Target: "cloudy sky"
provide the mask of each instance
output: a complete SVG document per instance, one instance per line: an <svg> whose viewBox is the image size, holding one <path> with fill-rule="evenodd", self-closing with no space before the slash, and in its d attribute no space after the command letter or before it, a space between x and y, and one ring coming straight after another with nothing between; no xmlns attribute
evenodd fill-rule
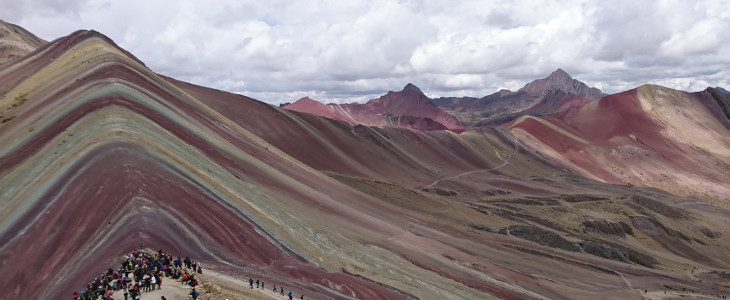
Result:
<svg viewBox="0 0 730 300"><path fill-rule="evenodd" d="M531 80L545 77L557 68L562 68L575 78L610 93L620 92L649 82L687 91L698 91L710 86L730 87L730 0L691 1L687 0L665 1L618 0L582 1L446 1L411 0L277 1L206 0L202 1L152 0L0 0L0 19L22 26L44 39L52 40L80 29L94 29L108 36L142 60L154 71L193 83L244 94L271 103L291 102L306 95L325 102L365 101L391 90L399 90L408 82L414 83L430 96L482 96L504 89L516 90Z"/></svg>

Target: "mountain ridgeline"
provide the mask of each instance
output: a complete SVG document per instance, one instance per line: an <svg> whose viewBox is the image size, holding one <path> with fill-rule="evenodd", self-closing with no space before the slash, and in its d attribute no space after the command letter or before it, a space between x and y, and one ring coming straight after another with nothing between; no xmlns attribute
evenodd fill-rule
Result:
<svg viewBox="0 0 730 300"><path fill-rule="evenodd" d="M323 104L315 100L305 97L294 102L281 105L285 109L309 113L347 122L352 125L383 126L404 127L424 131L445 129L460 133L466 129L465 125L473 127L501 125L523 115L548 115L568 111L605 96L599 89L589 87L584 83L574 79L560 68L546 78L534 80L516 92L505 90L480 98L464 97L445 97L433 99L428 98L421 90L411 83L407 84L401 92L389 92L385 95L362 104L358 103L340 104Z"/></svg>
<svg viewBox="0 0 730 300"><path fill-rule="evenodd" d="M347 122L351 125L356 125L397 127L408 128L422 131L441 130L448 130L459 133L467 129L462 123L452 116L435 106L431 101L418 87L409 83L399 92L390 92L376 99L371 100L363 104L358 103L340 104L324 104L306 97L291 104L282 105L282 108L294 111L304 112Z"/></svg>
<svg viewBox="0 0 730 300"><path fill-rule="evenodd" d="M480 98L465 97L461 98L441 98L433 99L433 103L469 126L495 126L500 125L524 115L546 115L568 111L605 96L599 89L589 87L584 83L574 79L560 68L545 78L534 80L515 92L505 90Z"/></svg>

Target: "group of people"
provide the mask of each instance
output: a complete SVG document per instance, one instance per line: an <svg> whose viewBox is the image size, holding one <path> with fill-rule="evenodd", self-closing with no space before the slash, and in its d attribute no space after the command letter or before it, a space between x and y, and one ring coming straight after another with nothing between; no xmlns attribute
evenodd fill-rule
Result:
<svg viewBox="0 0 730 300"><path fill-rule="evenodd" d="M263 290L265 289L265 284L264 282L257 279L255 282L256 286L256 288L260 288L259 287ZM289 300L293 300L293 295L291 290L289 290L287 294ZM283 297L284 293L284 287L280 286L278 291ZM253 289L254 281L251 277L249 280L250 288ZM273 290L271 290L275 293L277 293L277 288L275 283L273 286ZM302 293L299 299L302 300L304 299L304 295Z"/></svg>
<svg viewBox="0 0 730 300"><path fill-rule="evenodd" d="M173 256L160 250L156 251L152 250L137 250L123 257L119 270L110 268L100 275L96 277L78 292L73 293L73 300L112 300L114 292L121 291L125 300L134 299L139 299L142 293L161 289L163 278L169 278L191 287L189 295L195 300L200 294L195 288L199 283L195 277L196 273L201 274L202 270L201 264L192 260L188 257ZM278 290L275 283L272 291L285 296L285 289L281 285ZM265 289L265 283L257 279L255 283L257 288ZM293 294L290 289L287 294L289 300L293 300ZM254 288L254 280L249 278L250 289ZM303 293L298 299L304 300ZM166 300L163 295L161 300Z"/></svg>
<svg viewBox="0 0 730 300"><path fill-rule="evenodd" d="M142 292L149 292L161 288L163 278L170 278L192 287L190 294L195 300L199 293L194 289L198 284L195 273L202 273L202 266L197 262L192 261L188 256L184 260L179 256L175 257L160 250L156 252L137 250L124 257L121 262L120 268L115 270L111 268L95 278L84 288L79 292L73 292L73 300L96 300L100 299L111 300L115 291L122 291L125 300L132 299L139 299Z"/></svg>

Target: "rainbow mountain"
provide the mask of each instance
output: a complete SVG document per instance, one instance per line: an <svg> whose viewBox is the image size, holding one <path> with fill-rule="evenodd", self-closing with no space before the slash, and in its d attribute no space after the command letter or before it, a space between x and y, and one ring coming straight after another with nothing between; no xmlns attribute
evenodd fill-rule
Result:
<svg viewBox="0 0 730 300"><path fill-rule="evenodd" d="M210 270L243 279L254 274L269 284L278 283L303 292L311 299L567 299L604 298L641 299L646 291L691 289L704 294L722 293L728 286L728 186L728 95L713 88L694 94L649 85L593 101L568 111L542 116L525 115L498 126L471 127L460 133L447 130L420 130L391 126L367 126L279 108L251 98L182 82L151 71L144 63L97 31L77 31L68 36L26 47L27 53L0 66L0 239L0 293L12 299L31 298L55 299L69 296L140 243L195 256Z"/></svg>

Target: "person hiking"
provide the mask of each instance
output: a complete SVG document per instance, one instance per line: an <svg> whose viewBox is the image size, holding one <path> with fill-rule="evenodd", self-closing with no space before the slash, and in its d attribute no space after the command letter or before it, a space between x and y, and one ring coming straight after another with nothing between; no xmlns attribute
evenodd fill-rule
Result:
<svg viewBox="0 0 730 300"><path fill-rule="evenodd" d="M256 288L258 289L260 285L259 282L258 278L256 281Z"/></svg>
<svg viewBox="0 0 730 300"><path fill-rule="evenodd" d="M157 284L157 288L158 290L161 289L161 285L162 279L163 276L161 272L157 274L156 273L155 277Z"/></svg>
<svg viewBox="0 0 730 300"><path fill-rule="evenodd" d="M280 288L280 293L283 297L284 293L284 290L282 285Z"/></svg>
<svg viewBox="0 0 730 300"><path fill-rule="evenodd" d="M150 293L152 285L151 284L151 280L152 276L149 276L148 274L144 276L146 277L146 278L144 282L145 284L145 291Z"/></svg>
<svg viewBox="0 0 730 300"><path fill-rule="evenodd" d="M156 288L157 280L156 276L150 276L150 279L149 277L151 289L153 292Z"/></svg>
<svg viewBox="0 0 730 300"><path fill-rule="evenodd" d="M290 290L287 295L289 299L290 300L292 300L292 293Z"/></svg>
<svg viewBox="0 0 730 300"><path fill-rule="evenodd" d="M250 278L249 279L250 288L253 289L253 280L254 279Z"/></svg>
<svg viewBox="0 0 730 300"><path fill-rule="evenodd" d="M199 294L195 289L194 287L189 294L190 295L192 296L193 300L196 300L199 295Z"/></svg>
<svg viewBox="0 0 730 300"><path fill-rule="evenodd" d="M128 291L128 286L127 284L123 284L123 291L124 299L126 300L128 299L129 289Z"/></svg>
<svg viewBox="0 0 730 300"><path fill-rule="evenodd" d="M264 283L262 280L261 285L261 289L264 290Z"/></svg>

